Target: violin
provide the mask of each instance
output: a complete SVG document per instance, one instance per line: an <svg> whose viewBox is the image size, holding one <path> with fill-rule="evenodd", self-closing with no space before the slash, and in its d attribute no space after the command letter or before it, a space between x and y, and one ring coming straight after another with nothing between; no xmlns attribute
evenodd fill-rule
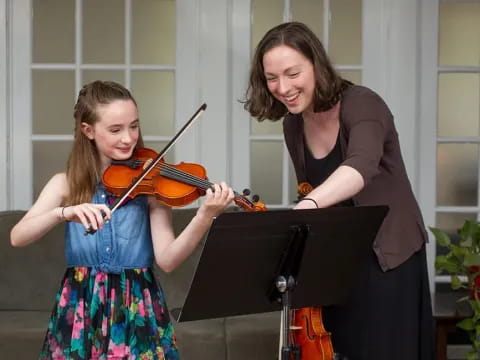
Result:
<svg viewBox="0 0 480 360"><path fill-rule="evenodd" d="M291 325L290 335L291 343L301 348L301 360L334 360L334 355L333 346L331 340L331 333L327 331L324 327L322 319L322 311L321 307L307 307L294 310L291 310ZM300 197L304 197L314 189L310 184L305 182L298 185L298 193Z"/></svg>
<svg viewBox="0 0 480 360"><path fill-rule="evenodd" d="M147 148L137 148L129 160L112 160L111 164L105 171L102 177L102 181L107 191L118 197L125 193L126 189L142 174L142 179L128 195L129 199L141 194L154 195L158 201L172 207L186 206L205 194L207 189L212 187L213 183L208 181L205 168L199 164L182 162L176 165L168 164L162 158L144 174L144 166L157 157L158 155L155 151ZM234 191L234 202L239 206L248 211L266 211L264 203L251 201L245 196Z"/></svg>
<svg viewBox="0 0 480 360"><path fill-rule="evenodd" d="M116 200L109 207L112 213L123 204L127 198L132 198L140 194L146 194L155 195L159 201L171 206L184 206L194 201L213 185L207 179L205 170L201 165L184 163L177 165L171 165L164 162L164 157L180 137L206 109L207 105L203 103L192 116L158 154L154 150L143 148L137 148L131 158L125 161L118 161L112 160L111 166L107 168L102 176L102 181L108 191L117 196ZM266 209L263 203L257 201L253 202L243 195L234 192L236 204L250 211L262 211ZM85 235L97 232L91 226L86 230Z"/></svg>
<svg viewBox="0 0 480 360"><path fill-rule="evenodd" d="M334 353L331 338L331 333L326 331L323 325L322 318L322 311L320 307L308 307L306 308L301 308L296 310L292 310L292 325L290 331L291 343L298 346L300 349L302 360L334 360Z"/></svg>

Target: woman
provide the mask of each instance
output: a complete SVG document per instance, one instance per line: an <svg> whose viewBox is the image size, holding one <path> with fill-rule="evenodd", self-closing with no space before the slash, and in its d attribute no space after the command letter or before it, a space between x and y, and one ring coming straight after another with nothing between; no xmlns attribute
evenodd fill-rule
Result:
<svg viewBox="0 0 480 360"><path fill-rule="evenodd" d="M411 189L404 165L392 114L382 99L370 89L355 85L341 78L334 69L320 41L308 27L300 23L292 22L279 25L268 31L258 45L253 59L245 105L246 110L260 121L265 119L276 120L283 119L285 141L294 165L298 183L308 183L312 186L294 209L336 206L389 205L389 211L374 241L369 263L360 270L347 305L323 307L323 316L326 329L331 332L334 351L350 360L396 360L433 359L433 327L425 249L427 237L420 211Z"/></svg>

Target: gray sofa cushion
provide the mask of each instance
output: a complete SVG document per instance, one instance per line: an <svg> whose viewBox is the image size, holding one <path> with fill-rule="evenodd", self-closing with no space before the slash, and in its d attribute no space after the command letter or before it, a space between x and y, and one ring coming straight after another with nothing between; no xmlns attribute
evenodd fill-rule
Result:
<svg viewBox="0 0 480 360"><path fill-rule="evenodd" d="M64 228L63 224L56 227L49 234L39 241L26 247L15 248L10 245L9 235L11 229L24 215L24 211L0 212L0 295L0 310L28 310L51 311L59 285L65 271L64 248Z"/></svg>
<svg viewBox="0 0 480 360"><path fill-rule="evenodd" d="M38 358L45 335L50 315L50 311L10 311L0 310L0 358L4 359L27 360L37 359Z"/></svg>

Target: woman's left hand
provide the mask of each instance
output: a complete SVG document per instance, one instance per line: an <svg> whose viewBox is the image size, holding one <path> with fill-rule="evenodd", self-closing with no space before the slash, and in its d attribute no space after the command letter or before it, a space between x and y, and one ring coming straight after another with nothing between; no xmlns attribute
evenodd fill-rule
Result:
<svg viewBox="0 0 480 360"><path fill-rule="evenodd" d="M234 198L234 192L224 181L219 184L213 184L213 192L211 188L207 189L204 201L197 212L197 215L203 216L207 218L213 218L217 216L223 212L232 202Z"/></svg>

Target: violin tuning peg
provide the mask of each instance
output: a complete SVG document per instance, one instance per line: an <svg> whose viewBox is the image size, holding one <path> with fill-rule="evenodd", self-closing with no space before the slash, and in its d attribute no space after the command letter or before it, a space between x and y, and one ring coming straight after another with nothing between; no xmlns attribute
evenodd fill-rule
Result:
<svg viewBox="0 0 480 360"><path fill-rule="evenodd" d="M260 198L259 195L253 195L252 197L252 201L256 203L257 202L258 202Z"/></svg>
<svg viewBox="0 0 480 360"><path fill-rule="evenodd" d="M244 196L246 196L250 195L251 192L250 189L246 188L247 189L244 189L242 193L243 193Z"/></svg>

